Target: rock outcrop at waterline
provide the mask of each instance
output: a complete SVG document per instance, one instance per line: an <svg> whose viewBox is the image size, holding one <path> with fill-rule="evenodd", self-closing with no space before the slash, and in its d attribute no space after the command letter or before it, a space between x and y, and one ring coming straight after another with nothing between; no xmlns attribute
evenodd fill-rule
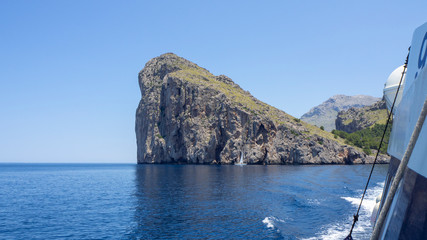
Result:
<svg viewBox="0 0 427 240"><path fill-rule="evenodd" d="M292 117L284 112L255 99L249 92L243 90L229 78L223 75L217 76L189 61L171 53L167 53L150 60L139 74L139 81L142 97L136 112L136 123L137 151L138 163L178 163L201 164L231 164L238 163L242 154L244 163L251 164L342 164L365 163L372 161L372 157L352 147L342 145L333 139L333 135Z"/></svg>

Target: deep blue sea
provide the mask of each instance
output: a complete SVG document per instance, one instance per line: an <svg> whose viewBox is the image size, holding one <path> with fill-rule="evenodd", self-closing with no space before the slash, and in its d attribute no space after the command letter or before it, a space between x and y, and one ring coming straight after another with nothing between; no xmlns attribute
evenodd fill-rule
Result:
<svg viewBox="0 0 427 240"><path fill-rule="evenodd" d="M342 239L347 235L363 189L372 165L333 166L218 166L196 165L140 165L100 164L0 164L0 239ZM371 231L370 212L374 204L376 196L381 193L388 165L377 165L365 202L361 210L361 216L353 235L357 239L368 239Z"/></svg>

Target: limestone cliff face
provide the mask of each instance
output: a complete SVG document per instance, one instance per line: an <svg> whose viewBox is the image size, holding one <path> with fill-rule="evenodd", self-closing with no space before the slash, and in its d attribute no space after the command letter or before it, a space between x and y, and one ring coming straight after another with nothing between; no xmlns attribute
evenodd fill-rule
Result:
<svg viewBox="0 0 427 240"><path fill-rule="evenodd" d="M348 133L352 133L360 130L368 128L376 124L385 124L388 116L386 105L384 100L382 100L377 102L372 105L361 108L351 108L345 111L339 112L337 118L335 122L337 131L338 130L344 131Z"/></svg>
<svg viewBox="0 0 427 240"><path fill-rule="evenodd" d="M354 148L340 144L333 139L333 135L318 128L298 120L287 114L256 99L248 92L243 90L229 78L225 76L215 76L206 70L189 61L170 53L151 59L139 74L139 81L142 97L136 112L136 123L137 151L138 163L179 163L202 164L233 164L239 162L242 155L244 163L251 164L346 164L371 162L373 158Z"/></svg>

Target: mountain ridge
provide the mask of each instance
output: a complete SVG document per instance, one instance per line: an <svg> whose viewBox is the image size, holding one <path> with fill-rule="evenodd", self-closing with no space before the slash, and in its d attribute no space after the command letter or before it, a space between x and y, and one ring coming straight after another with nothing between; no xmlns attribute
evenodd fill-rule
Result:
<svg viewBox="0 0 427 240"><path fill-rule="evenodd" d="M319 127L323 126L327 132L335 129L335 120L339 112L351 108L358 108L370 105L380 100L381 99L366 95L362 95L348 96L340 94L341 95L335 95L331 97L322 103L310 109L310 111L306 113L301 116L301 120L302 120Z"/></svg>

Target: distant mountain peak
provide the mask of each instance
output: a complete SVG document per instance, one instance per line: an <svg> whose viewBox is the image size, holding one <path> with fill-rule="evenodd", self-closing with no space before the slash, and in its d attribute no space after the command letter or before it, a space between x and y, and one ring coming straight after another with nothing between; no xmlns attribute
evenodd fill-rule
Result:
<svg viewBox="0 0 427 240"><path fill-rule="evenodd" d="M382 99L366 95L360 95L350 96L339 94L331 97L319 105L310 109L310 111L301 116L301 120L317 126L319 127L322 126L328 131L335 129L335 121L339 112L353 107L358 108L371 105Z"/></svg>

